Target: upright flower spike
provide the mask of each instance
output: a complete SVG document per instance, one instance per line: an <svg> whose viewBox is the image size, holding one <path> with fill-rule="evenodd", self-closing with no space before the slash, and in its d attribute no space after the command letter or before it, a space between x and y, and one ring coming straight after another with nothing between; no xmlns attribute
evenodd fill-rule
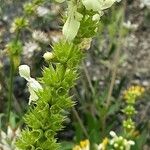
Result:
<svg viewBox="0 0 150 150"><path fill-rule="evenodd" d="M43 86L43 90L37 95L39 96L35 106L34 107L30 107L30 111L25 115L24 119L27 126L21 134L19 138L16 143L19 150L35 149L44 150L60 150L60 145L56 139L57 132L61 130L63 127L62 123L66 120L66 115L64 112L71 108L74 104L69 94L69 89L74 86L74 83L78 76L77 70L78 66L81 61L83 55L81 50L74 44L70 42L65 41L61 41L54 44L52 52L57 60L57 62L53 61L49 61L49 66L43 68L43 73L41 79ZM29 79L29 71L28 67L25 67L28 73L27 81ZM26 72L21 73L26 77Z"/></svg>
<svg viewBox="0 0 150 150"><path fill-rule="evenodd" d="M22 17L17 17L17 19L16 17L12 23L10 30L11 34L12 33L16 32L28 26L29 23L28 20Z"/></svg>
<svg viewBox="0 0 150 150"><path fill-rule="evenodd" d="M98 15L94 16L93 12L91 17L87 10L82 12L80 5L82 5L82 0L78 3L76 3L80 1L72 0L68 0L68 13L67 20L63 28L63 33L66 40L63 40L59 42L54 44L52 54L50 53L45 54L45 57L48 61L48 67L43 67L41 81L44 86L42 87L35 79L30 77L30 69L27 67L19 68L22 76L27 79L30 93L33 100L38 99L35 106L30 108L24 119L27 126L22 132L16 143L17 148L20 150L61 150L60 145L57 141L56 136L58 131L62 130L63 126L62 125L66 118L66 114L64 112L71 108L75 104L71 99L69 90L75 85L75 81L78 77L78 72L79 64L82 60L84 55L81 49L85 46L89 47L90 40L96 33L97 23L99 19ZM36 41L41 42L48 44L47 36L43 36L46 35L40 32L36 32L32 35ZM90 150L90 144L88 140L81 142L77 147L76 145L76 150ZM33 0L33 4L40 5L46 0ZM54 0L60 3L65 1L64 0ZM96 14L102 15L102 12L97 11ZM73 40L77 35L78 39ZM87 41L84 45L84 39ZM100 2L104 2L104 0L100 0ZM58 61L53 61L54 58ZM81 28L80 32L77 31ZM36 91L43 90L40 92ZM32 101L32 98L29 99Z"/></svg>
<svg viewBox="0 0 150 150"><path fill-rule="evenodd" d="M133 86L129 87L124 93L124 97L123 98L125 99L127 106L123 109L123 113L126 115L126 119L124 120L123 121L123 127L126 134L128 134L128 138L129 136L132 137L133 137L133 133L135 132L135 123L132 118L136 113L136 110L134 106L138 97L142 95L145 90L143 87L139 86Z"/></svg>
<svg viewBox="0 0 150 150"><path fill-rule="evenodd" d="M30 70L29 66L25 65L21 65L20 67L19 65L19 73L21 77L25 78L28 82L28 87L30 94L29 101L29 105L30 105L32 101L36 101L38 98L37 94L36 93L41 90L42 90L42 86L40 85L38 81L37 81L33 78L30 77Z"/></svg>

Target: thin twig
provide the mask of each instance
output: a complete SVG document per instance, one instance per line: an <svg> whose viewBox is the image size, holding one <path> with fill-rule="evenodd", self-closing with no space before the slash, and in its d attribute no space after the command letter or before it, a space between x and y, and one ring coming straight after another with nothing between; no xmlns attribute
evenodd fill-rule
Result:
<svg viewBox="0 0 150 150"><path fill-rule="evenodd" d="M79 115L78 116L78 112L74 109L76 108L74 108L72 109L75 116L79 123L79 124L83 131L86 137L88 138L89 136L85 127L84 126L82 121Z"/></svg>
<svg viewBox="0 0 150 150"><path fill-rule="evenodd" d="M11 107L12 107L13 93L13 87L14 73L14 65L13 58L11 58L10 63L10 75L9 86L9 90L8 103L8 107L7 118L8 124L10 120Z"/></svg>
<svg viewBox="0 0 150 150"><path fill-rule="evenodd" d="M114 62L112 70L112 76L110 85L107 98L106 101L106 108L108 108L111 102L111 98L113 90L115 83L116 76L117 74L117 70L119 61L120 49L120 45L121 45L120 43L116 51L114 58Z"/></svg>
<svg viewBox="0 0 150 150"><path fill-rule="evenodd" d="M111 103L111 99L114 86L117 73L117 69L119 61L120 49L121 41L120 44L119 44L114 57L114 62L112 70L112 76L110 85L108 93L106 100L106 111L107 111ZM106 122L106 116L104 115L101 124L102 122L102 134L104 137Z"/></svg>
<svg viewBox="0 0 150 150"><path fill-rule="evenodd" d="M83 61L82 64L86 77L88 82L93 95L95 95L95 91L93 85L92 85L90 77L87 69Z"/></svg>

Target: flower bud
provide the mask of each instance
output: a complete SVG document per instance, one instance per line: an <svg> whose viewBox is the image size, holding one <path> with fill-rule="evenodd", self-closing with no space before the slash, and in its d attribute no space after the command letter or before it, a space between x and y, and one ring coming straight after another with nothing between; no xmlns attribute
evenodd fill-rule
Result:
<svg viewBox="0 0 150 150"><path fill-rule="evenodd" d="M46 52L43 56L46 61L48 61L54 58L54 54L51 52Z"/></svg>
<svg viewBox="0 0 150 150"><path fill-rule="evenodd" d="M94 16L93 14L92 20L95 21L99 21L100 19L100 15L99 14L95 14Z"/></svg>

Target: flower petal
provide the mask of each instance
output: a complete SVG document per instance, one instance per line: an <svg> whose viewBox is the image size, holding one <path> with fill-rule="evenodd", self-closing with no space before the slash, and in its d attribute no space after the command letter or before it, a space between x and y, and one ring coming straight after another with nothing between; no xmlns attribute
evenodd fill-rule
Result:
<svg viewBox="0 0 150 150"><path fill-rule="evenodd" d="M20 76L24 78L28 81L30 78L30 69L28 65L22 65L20 66L19 67L19 72Z"/></svg>

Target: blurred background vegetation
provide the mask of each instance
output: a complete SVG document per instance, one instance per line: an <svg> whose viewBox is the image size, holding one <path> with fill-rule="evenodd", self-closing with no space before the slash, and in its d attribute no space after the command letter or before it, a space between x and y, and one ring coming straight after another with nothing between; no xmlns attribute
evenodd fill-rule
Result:
<svg viewBox="0 0 150 150"><path fill-rule="evenodd" d="M137 124L137 130L141 136L138 140L138 144L134 149L141 147L141 149L150 150L150 116L150 69L149 65L150 61L150 0L125 0L120 4L116 4L102 16L97 35L92 42L90 48L88 44L85 48L85 52L87 57L82 63L80 70L80 76L75 87L69 92L74 95L73 97L74 101L76 101L76 106L71 110L68 121L64 123L66 127L63 131L58 134L58 138L64 145L65 150L70 149L73 142L78 142L83 139L87 138L91 141L97 143L109 134L110 130L120 131L121 123L124 117L121 111L125 104L124 104L122 95L123 91L132 85L139 85L145 87L146 91L136 104L136 107L138 111L134 119ZM15 129L19 126L23 127L24 125L22 117L27 110L29 93L26 85L26 81L18 75L18 70L16 66L19 64L28 64L31 68L33 77L41 77L41 69L44 63L43 55L47 50L50 51L52 43L58 41L62 36L61 34L62 16L65 12L64 11L65 6L48 1L37 9L34 15L30 16L30 27L20 32L19 37L22 47L20 52L15 53L14 71L11 73L12 65L8 52L8 44L16 36L11 31L11 26L14 18L24 16L23 8L24 4L28 0L0 0L0 128L5 131L8 125L7 116L9 104L8 101L11 95L13 102L11 108L10 126ZM42 31L47 42L41 39L35 39L33 34ZM12 88L10 85L10 78L12 82Z"/></svg>

